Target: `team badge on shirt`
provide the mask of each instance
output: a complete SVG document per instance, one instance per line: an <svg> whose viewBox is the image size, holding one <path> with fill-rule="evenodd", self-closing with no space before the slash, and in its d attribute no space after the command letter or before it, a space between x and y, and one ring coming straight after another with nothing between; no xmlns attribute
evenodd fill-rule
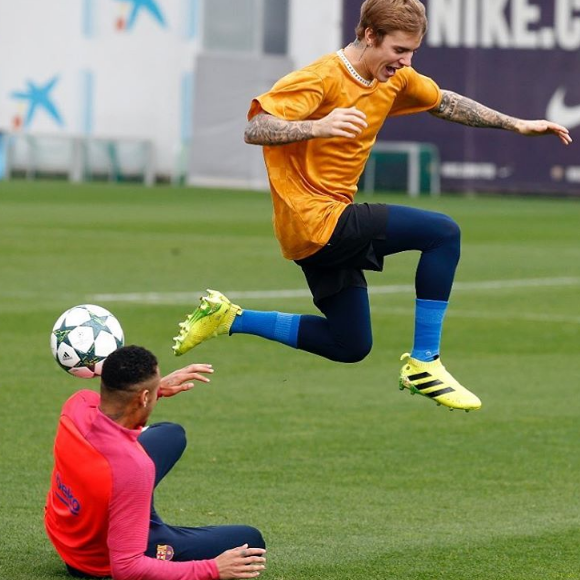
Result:
<svg viewBox="0 0 580 580"><path fill-rule="evenodd" d="M172 560L174 554L174 550L172 546L168 545L157 545L157 549L156 558L160 560L168 560L166 561Z"/></svg>

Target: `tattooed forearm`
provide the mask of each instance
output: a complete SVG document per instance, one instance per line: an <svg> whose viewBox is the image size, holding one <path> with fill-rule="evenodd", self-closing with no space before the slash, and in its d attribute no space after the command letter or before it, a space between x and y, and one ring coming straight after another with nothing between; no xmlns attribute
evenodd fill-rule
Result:
<svg viewBox="0 0 580 580"><path fill-rule="evenodd" d="M442 93L442 99L440 105L428 112L437 117L469 126L487 128L496 128L517 131L518 119L514 118L491 109L477 102L465 97L451 91L444 90Z"/></svg>
<svg viewBox="0 0 580 580"><path fill-rule="evenodd" d="M286 121L265 113L260 113L251 119L246 128L244 135L245 142L251 144L273 146L308 140L314 138L313 129L313 121Z"/></svg>

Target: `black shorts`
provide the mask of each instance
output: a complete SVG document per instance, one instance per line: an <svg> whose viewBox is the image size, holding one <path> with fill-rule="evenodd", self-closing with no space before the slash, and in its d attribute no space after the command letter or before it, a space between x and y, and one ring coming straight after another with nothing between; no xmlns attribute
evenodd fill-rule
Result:
<svg viewBox="0 0 580 580"><path fill-rule="evenodd" d="M388 204L362 204L351 204L344 210L328 243L316 253L306 258L296 261L303 271L316 304L325 298L333 295L348 287L368 287L363 270L382 271L384 256L376 254L373 247L373 240L386 240Z"/></svg>

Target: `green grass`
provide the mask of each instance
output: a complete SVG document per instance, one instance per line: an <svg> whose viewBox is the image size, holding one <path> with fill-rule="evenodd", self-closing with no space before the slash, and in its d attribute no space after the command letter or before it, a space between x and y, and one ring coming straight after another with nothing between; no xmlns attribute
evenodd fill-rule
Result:
<svg viewBox="0 0 580 580"><path fill-rule="evenodd" d="M485 407L478 413L451 412L397 390L398 356L411 346L413 292L371 294L375 346L369 358L356 365L339 365L247 335L215 340L176 360L169 349L177 324L207 286L230 292L306 288L299 268L282 259L271 230L269 198L263 193L58 183L0 182L0 526L0 579L66 579L65 570L43 534L42 509L51 469L51 447L60 406L76 388L99 385L65 375L52 360L48 346L50 329L60 313L72 305L94 301L112 310L123 324L127 342L145 345L157 354L164 372L190 362L212 362L217 370L211 384L159 404L153 420L175 420L187 427L190 445L183 458L157 492L156 506L168 522L186 525L249 523L262 529L269 546L269 568L263 577L279 580L346 579L432 580L569 580L579 578L580 513L578 436L580 357L580 202L572 200L427 198L413 201L401 196L375 196L372 200L417 205L452 215L463 228L463 253L444 333L444 359L449 369L481 397ZM371 287L412 284L418 254L407 253L387 259L385 273L368 275ZM309 298L245 298L243 307L316 313ZM544 281L536 285L506 285L531 280ZM488 281L499 281L498 288L485 288Z"/></svg>

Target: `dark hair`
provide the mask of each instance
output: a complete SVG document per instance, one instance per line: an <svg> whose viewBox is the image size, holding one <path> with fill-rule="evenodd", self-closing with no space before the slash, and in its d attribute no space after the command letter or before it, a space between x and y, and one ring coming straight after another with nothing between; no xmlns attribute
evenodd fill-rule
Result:
<svg viewBox="0 0 580 580"><path fill-rule="evenodd" d="M101 376L101 383L104 388L110 391L125 391L130 390L133 386L153 377L157 373L158 362L154 354L142 347L134 345L122 347L112 352L108 356L103 364Z"/></svg>
<svg viewBox="0 0 580 580"><path fill-rule="evenodd" d="M427 22L424 5L418 0L366 0L361 7L360 21L355 30L358 41L363 40L367 28L371 29L377 35L379 45L385 36L399 30L408 33L424 35L427 29Z"/></svg>

